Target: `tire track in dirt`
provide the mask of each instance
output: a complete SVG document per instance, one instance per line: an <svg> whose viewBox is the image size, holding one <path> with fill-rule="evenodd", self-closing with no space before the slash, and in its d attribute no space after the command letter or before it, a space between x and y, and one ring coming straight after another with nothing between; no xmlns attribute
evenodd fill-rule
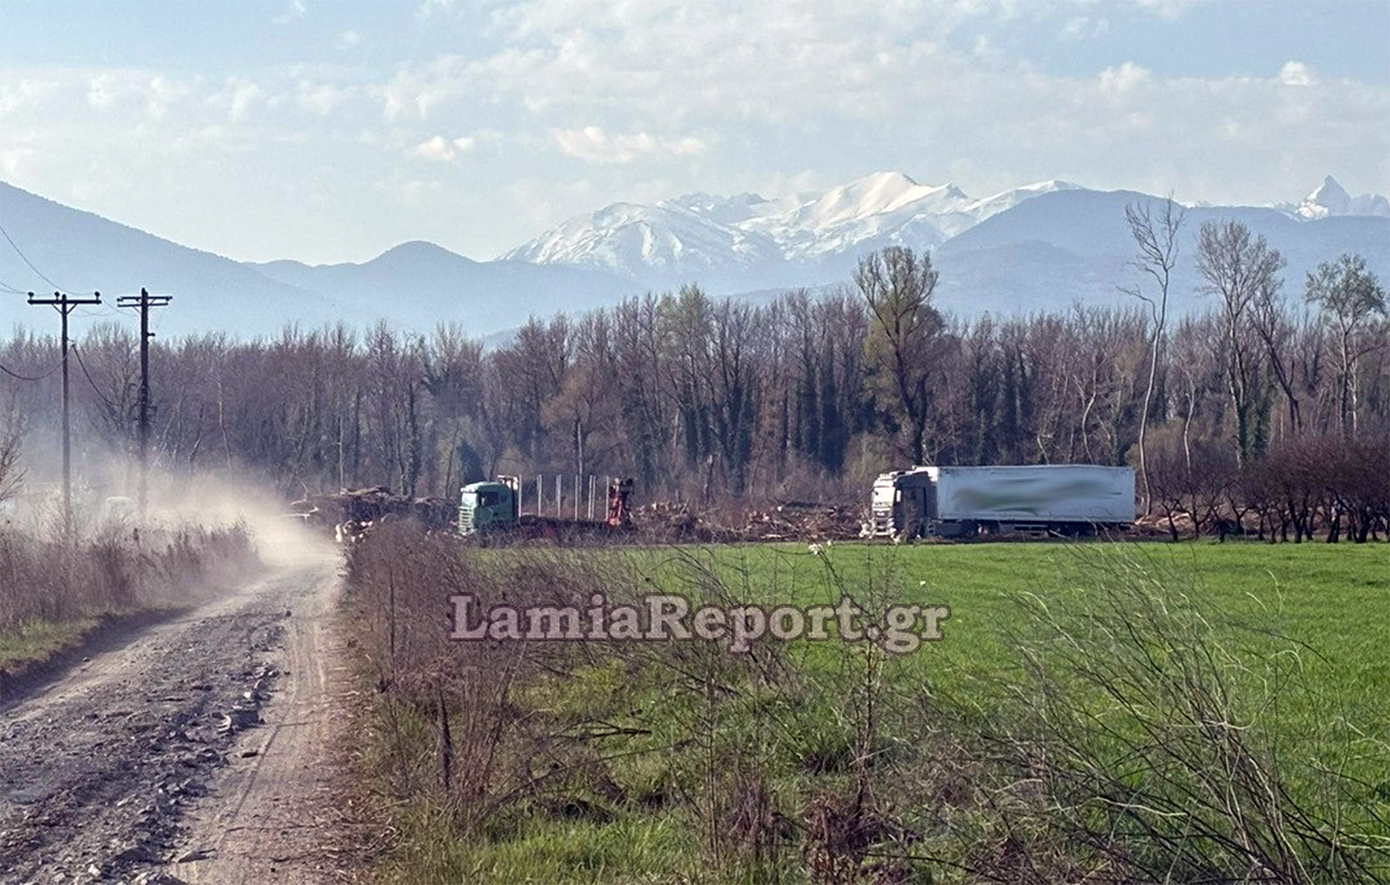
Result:
<svg viewBox="0 0 1390 885"><path fill-rule="evenodd" d="M302 824L313 784L295 772L310 770L328 776L333 721L327 698L329 672L323 657L338 585L336 553L307 555L252 582L240 592L163 623L132 631L128 640L0 708L0 882L162 881L282 881L273 875L233 874L226 857L240 854L238 833L258 820L276 826L267 806ZM263 834L244 855L270 857L277 850ZM209 843L199 861L190 840ZM320 723L307 729L294 725L304 720Z"/></svg>
<svg viewBox="0 0 1390 885"><path fill-rule="evenodd" d="M345 660L332 629L338 584L334 577L331 586L318 588L302 597L285 634L281 690L265 711L266 726L245 734L231 757L237 762L218 775L207 799L193 811L182 862L170 867L169 873L189 883L236 883L255 882L320 883L346 874L337 839L342 808L341 787L332 759L343 737L342 693L350 682L342 672Z"/></svg>

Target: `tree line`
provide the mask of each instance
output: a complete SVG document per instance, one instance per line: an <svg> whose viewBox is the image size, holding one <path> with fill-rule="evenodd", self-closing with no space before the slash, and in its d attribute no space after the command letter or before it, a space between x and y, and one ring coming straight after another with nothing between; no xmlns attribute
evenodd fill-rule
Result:
<svg viewBox="0 0 1390 885"><path fill-rule="evenodd" d="M1194 257L1176 254L1183 216L1171 201L1158 214L1133 206L1128 217L1145 286L1119 307L1081 305L1024 316L953 317L936 305L937 274L928 254L894 246L862 257L852 280L825 295L796 291L768 301L709 297L696 284L572 316L530 319L507 341L491 349L450 320L426 335L403 334L382 321L361 330L343 324L246 342L212 332L152 344L155 459L165 469L237 468L267 477L284 495L383 484L406 494L454 496L460 484L505 472L633 475L644 499L860 499L876 473L913 464L1133 464L1140 469L1144 506L1196 512L1191 485L1256 466L1296 443L1309 451L1383 450L1390 430L1390 334L1383 287L1357 254L1334 257L1297 285L1285 284L1280 254L1238 222L1202 225ZM137 432L138 334L126 324L100 323L76 345L73 388L81 450L132 451ZM18 330L0 348L0 452L13 451L21 438L33 464L57 434L57 341ZM1209 308L1202 314L1168 317L1168 276L1182 259L1197 262Z"/></svg>

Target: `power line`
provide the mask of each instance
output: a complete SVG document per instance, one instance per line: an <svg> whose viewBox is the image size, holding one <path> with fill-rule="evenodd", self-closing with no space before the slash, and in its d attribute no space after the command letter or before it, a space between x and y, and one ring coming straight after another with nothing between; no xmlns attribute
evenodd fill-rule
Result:
<svg viewBox="0 0 1390 885"><path fill-rule="evenodd" d="M118 411L117 405L107 398L102 392L88 371L82 358L80 348L75 342L71 346L71 350L76 357L79 365L83 374L96 394L114 413Z"/></svg>
<svg viewBox="0 0 1390 885"><path fill-rule="evenodd" d="M99 310L91 308L80 308L75 315L85 318L96 320L106 320L120 316L119 312L104 302L99 306Z"/></svg>
<svg viewBox="0 0 1390 885"><path fill-rule="evenodd" d="M56 365L48 371L38 376L27 376L13 371L3 365L0 365L0 371L13 378L24 381L38 381L48 377L58 371L61 367L61 363Z"/></svg>
<svg viewBox="0 0 1390 885"><path fill-rule="evenodd" d="M0 227L0 232L19 256L30 269L48 284L57 289L63 288L43 274L27 257L10 236L1 224Z"/></svg>

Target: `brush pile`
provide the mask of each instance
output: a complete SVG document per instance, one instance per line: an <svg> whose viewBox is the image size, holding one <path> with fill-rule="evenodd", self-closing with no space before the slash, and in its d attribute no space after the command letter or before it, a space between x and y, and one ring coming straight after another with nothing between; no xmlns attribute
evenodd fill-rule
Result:
<svg viewBox="0 0 1390 885"><path fill-rule="evenodd" d="M704 543L848 540L858 537L864 517L863 508L856 505L828 505L790 502L766 508L712 508L696 512L686 503L657 502L637 508L633 519L645 541L659 543L684 541Z"/></svg>
<svg viewBox="0 0 1390 885"><path fill-rule="evenodd" d="M858 537L865 518L864 507L857 505L813 505L793 502L777 506L770 510L749 510L741 533L744 540L767 541L805 541L850 540Z"/></svg>

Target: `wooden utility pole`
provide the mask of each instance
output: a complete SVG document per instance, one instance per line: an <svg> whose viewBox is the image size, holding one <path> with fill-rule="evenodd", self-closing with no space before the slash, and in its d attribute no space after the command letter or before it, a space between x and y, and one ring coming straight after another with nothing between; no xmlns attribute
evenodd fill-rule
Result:
<svg viewBox="0 0 1390 885"><path fill-rule="evenodd" d="M173 298L168 295L151 295L143 287L139 296L118 296L117 306L121 308L133 308L139 310L141 325L140 352L141 380L139 395L139 425L138 430L139 452L139 486L138 497L139 519L144 522L147 507L148 448L150 391L149 384L149 340L155 336L149 329L149 312L151 308L167 306Z"/></svg>
<svg viewBox="0 0 1390 885"><path fill-rule="evenodd" d="M65 535L70 534L72 526L71 513L71 465L70 442L70 395L68 361L70 346L68 331L68 316L77 306L101 304L100 293L95 291L92 298L76 298L54 291L52 298L36 298L35 293L28 292L28 303L32 305L49 305L58 310L61 318L61 420L62 502L64 531Z"/></svg>

